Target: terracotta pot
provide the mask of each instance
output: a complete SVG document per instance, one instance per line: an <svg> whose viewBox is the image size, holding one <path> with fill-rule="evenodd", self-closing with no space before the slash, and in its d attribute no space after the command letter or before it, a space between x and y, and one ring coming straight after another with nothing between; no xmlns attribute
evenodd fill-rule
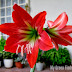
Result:
<svg viewBox="0 0 72 72"><path fill-rule="evenodd" d="M15 62L16 67L19 68L23 68L23 64L20 63L22 62Z"/></svg>

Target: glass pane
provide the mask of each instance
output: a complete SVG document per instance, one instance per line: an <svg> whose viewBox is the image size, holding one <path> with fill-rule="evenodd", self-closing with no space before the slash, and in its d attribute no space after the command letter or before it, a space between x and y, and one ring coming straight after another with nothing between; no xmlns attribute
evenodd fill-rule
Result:
<svg viewBox="0 0 72 72"><path fill-rule="evenodd" d="M13 7L12 9L12 13L14 11Z"/></svg>
<svg viewBox="0 0 72 72"><path fill-rule="evenodd" d="M20 8L21 6L24 10L25 9L25 5L20 5Z"/></svg>
<svg viewBox="0 0 72 72"><path fill-rule="evenodd" d="M19 4L25 3L25 0L19 0Z"/></svg>
<svg viewBox="0 0 72 72"><path fill-rule="evenodd" d="M7 8L6 11L6 15L8 15L6 16L11 15L11 8Z"/></svg>
<svg viewBox="0 0 72 72"><path fill-rule="evenodd" d="M1 24L5 23L5 18L1 18Z"/></svg>
<svg viewBox="0 0 72 72"><path fill-rule="evenodd" d="M6 41L6 36L4 36L3 37ZM4 33L3 35L5 35Z"/></svg>
<svg viewBox="0 0 72 72"><path fill-rule="evenodd" d="M7 17L7 23L10 23L11 21L11 17Z"/></svg>
<svg viewBox="0 0 72 72"><path fill-rule="evenodd" d="M1 9L1 16L5 16L5 8L3 9Z"/></svg>
<svg viewBox="0 0 72 72"><path fill-rule="evenodd" d="M11 22L14 23L13 19L12 18Z"/></svg>
<svg viewBox="0 0 72 72"><path fill-rule="evenodd" d="M7 35L7 39L9 36L10 35Z"/></svg>
<svg viewBox="0 0 72 72"><path fill-rule="evenodd" d="M1 33L1 37L2 35L5 40L6 40L6 37L7 35L3 33Z"/></svg>
<svg viewBox="0 0 72 72"><path fill-rule="evenodd" d="M1 7L5 7L5 0L1 0Z"/></svg>
<svg viewBox="0 0 72 72"><path fill-rule="evenodd" d="M18 0L12 0L12 5L14 5L14 3L18 4Z"/></svg>
<svg viewBox="0 0 72 72"><path fill-rule="evenodd" d="M11 4L11 0L6 0L6 6L10 6Z"/></svg>
<svg viewBox="0 0 72 72"><path fill-rule="evenodd" d="M3 33L0 34L3 35Z"/></svg>

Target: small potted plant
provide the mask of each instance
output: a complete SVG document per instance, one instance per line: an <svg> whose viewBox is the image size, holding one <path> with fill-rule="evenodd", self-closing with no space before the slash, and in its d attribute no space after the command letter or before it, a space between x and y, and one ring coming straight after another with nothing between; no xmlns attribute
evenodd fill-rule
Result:
<svg viewBox="0 0 72 72"><path fill-rule="evenodd" d="M11 68L13 65L13 60L15 53L5 52L4 50L3 55L4 66L7 68Z"/></svg>
<svg viewBox="0 0 72 72"><path fill-rule="evenodd" d="M17 68L23 68L23 64L25 64L25 60L22 58L24 57L18 56L14 59L15 64Z"/></svg>
<svg viewBox="0 0 72 72"><path fill-rule="evenodd" d="M45 64L44 61L44 57L41 50L39 50L37 61L36 65L36 69L39 71L43 70Z"/></svg>

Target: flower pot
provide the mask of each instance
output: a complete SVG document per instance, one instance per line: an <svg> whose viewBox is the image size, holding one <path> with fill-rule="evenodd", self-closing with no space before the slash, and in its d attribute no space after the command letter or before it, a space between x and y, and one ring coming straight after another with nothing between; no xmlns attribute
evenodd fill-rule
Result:
<svg viewBox="0 0 72 72"><path fill-rule="evenodd" d="M39 71L43 70L44 64L45 63L36 63L36 69Z"/></svg>
<svg viewBox="0 0 72 72"><path fill-rule="evenodd" d="M1 62L3 61L0 61L0 68L1 66Z"/></svg>
<svg viewBox="0 0 72 72"><path fill-rule="evenodd" d="M13 65L13 59L4 59L4 66L7 68L11 68Z"/></svg>
<svg viewBox="0 0 72 72"><path fill-rule="evenodd" d="M16 67L19 68L23 68L23 64L20 63L22 62L15 62Z"/></svg>

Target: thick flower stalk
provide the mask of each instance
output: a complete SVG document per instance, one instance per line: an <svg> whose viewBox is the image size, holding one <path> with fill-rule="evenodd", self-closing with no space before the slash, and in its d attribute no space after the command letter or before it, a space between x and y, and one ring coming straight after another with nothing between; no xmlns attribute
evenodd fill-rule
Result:
<svg viewBox="0 0 72 72"><path fill-rule="evenodd" d="M72 39L69 34L72 33L72 26L70 25L66 25L68 21L68 17L66 13L64 11L63 13L59 15L57 19L53 22L54 21L49 21L47 22L49 27L45 29L48 34L51 38L53 43L54 43L56 49L58 50L58 44L65 45L63 46L72 45Z"/></svg>
<svg viewBox="0 0 72 72"><path fill-rule="evenodd" d="M6 42L6 47L5 45L4 50L10 52L14 53L18 53L21 52L22 57L24 52L25 53L27 54L27 59L29 64L31 68L33 68L36 62L38 54L39 48L42 50L46 51L52 49L53 47L53 45L51 39L47 33L47 32L43 30L43 26L45 22L46 11L45 13L45 11L41 12L38 14L33 18L29 15L26 11L16 4L13 6L14 11L12 12L12 16L14 23L7 23L0 25L0 30L1 32L6 34L10 36L9 37Z"/></svg>

